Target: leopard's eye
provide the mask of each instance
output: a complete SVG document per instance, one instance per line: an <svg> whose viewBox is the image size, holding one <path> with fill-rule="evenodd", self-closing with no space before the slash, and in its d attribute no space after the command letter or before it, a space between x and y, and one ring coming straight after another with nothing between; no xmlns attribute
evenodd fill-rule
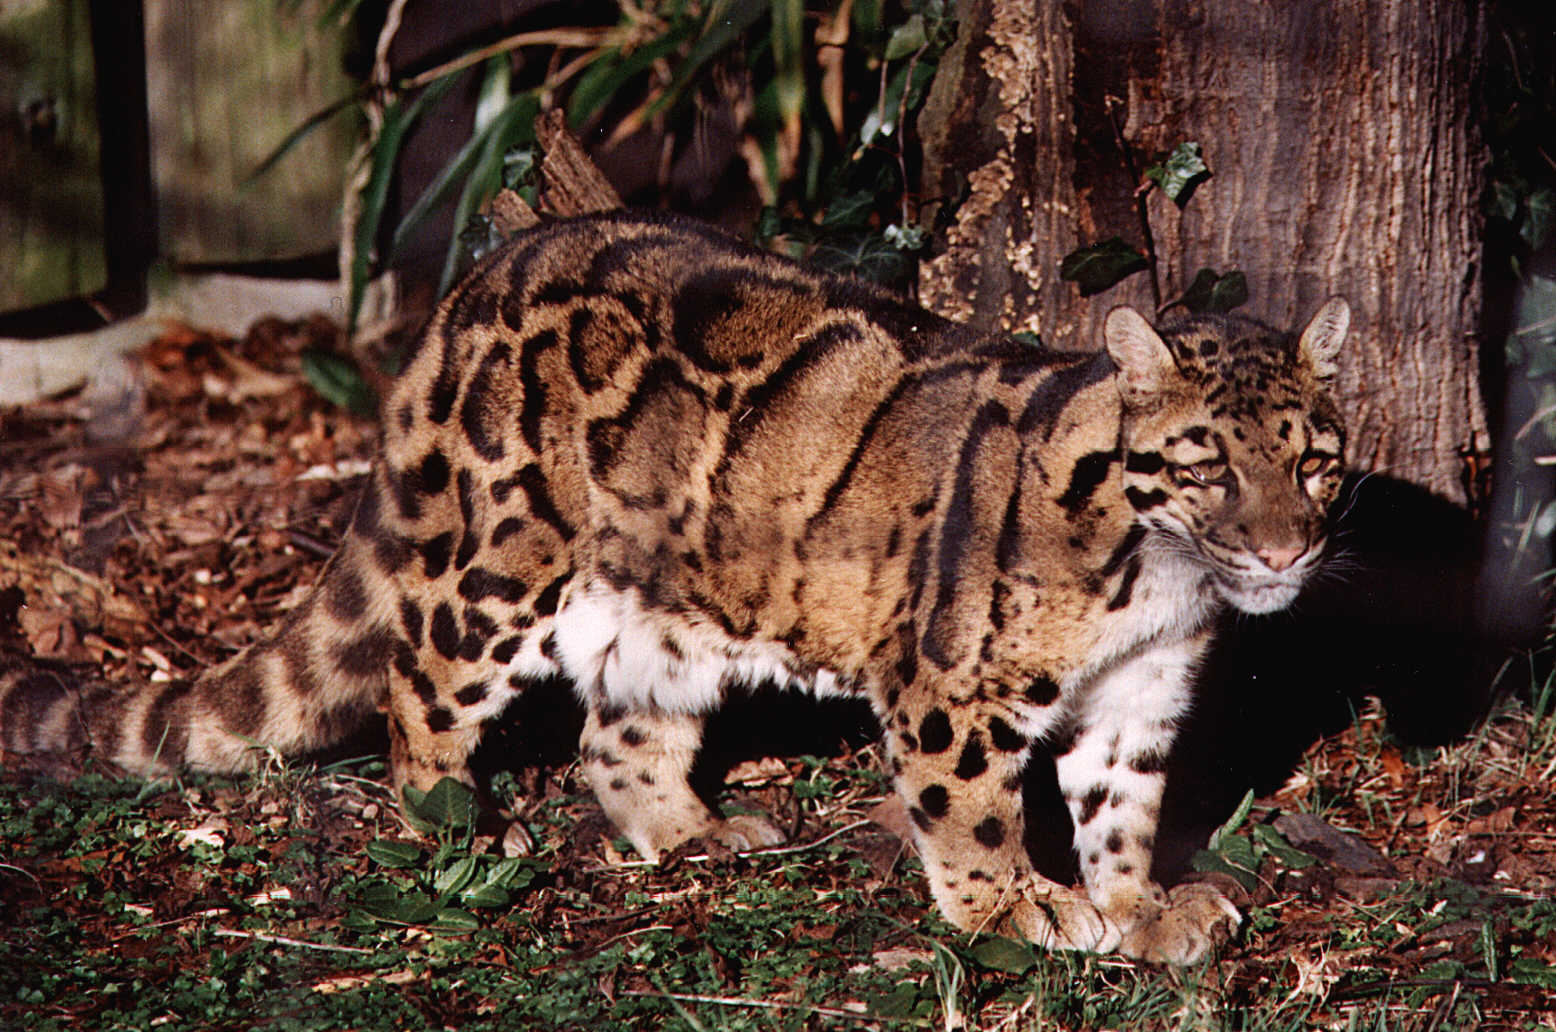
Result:
<svg viewBox="0 0 1556 1032"><path fill-rule="evenodd" d="M1305 479L1327 472L1337 461L1335 456L1317 452L1307 452L1299 461L1297 469L1299 476Z"/></svg>
<svg viewBox="0 0 1556 1032"><path fill-rule="evenodd" d="M1227 466L1225 462L1218 460L1210 460L1183 467L1181 471L1189 482L1202 486L1212 486L1223 481L1227 473Z"/></svg>

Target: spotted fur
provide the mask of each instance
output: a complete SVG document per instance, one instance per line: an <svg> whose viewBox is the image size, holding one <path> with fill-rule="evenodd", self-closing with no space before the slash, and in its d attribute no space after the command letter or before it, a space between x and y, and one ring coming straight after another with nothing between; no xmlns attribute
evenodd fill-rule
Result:
<svg viewBox="0 0 1556 1032"><path fill-rule="evenodd" d="M60 749L84 744L130 770L247 767L258 744L292 753L328 744L380 707L389 714L394 782L428 788L445 774L463 778L483 724L539 677L569 676L587 707L581 763L605 810L637 850L651 858L696 835L752 846L778 838L762 820L719 818L686 785L706 715L739 686L769 681L817 693L863 694L880 718L895 788L907 807L935 901L957 927L1018 934L1042 945L1191 961L1237 912L1215 892L1191 885L1166 894L1148 878L1167 756L1218 610L1271 611L1290 603L1324 548L1324 513L1339 483L1344 431L1325 389L1349 316L1343 301L1328 302L1299 339L1242 318L1196 317L1156 329L1128 308L1107 317L1102 353L1069 357L951 324L872 287L810 271L679 218L614 214L548 224L522 237L456 290L438 311L384 407L382 451L347 538L310 597L265 640L195 681L79 696L38 675L0 678L0 727L8 750ZM1051 746L1075 826L1084 890L1055 885L1035 873L1024 849L1020 775L1035 742Z"/></svg>

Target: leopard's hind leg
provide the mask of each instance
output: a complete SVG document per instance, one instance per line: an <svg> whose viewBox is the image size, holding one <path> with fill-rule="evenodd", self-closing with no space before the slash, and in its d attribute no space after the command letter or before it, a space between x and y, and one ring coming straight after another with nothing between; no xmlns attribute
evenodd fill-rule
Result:
<svg viewBox="0 0 1556 1032"><path fill-rule="evenodd" d="M584 773L608 817L641 855L651 860L693 838L712 838L737 851L778 843L784 838L769 822L754 816L719 817L702 801L690 786L689 777L701 743L705 718L699 715L669 713L661 710L603 708L591 702L579 744Z"/></svg>

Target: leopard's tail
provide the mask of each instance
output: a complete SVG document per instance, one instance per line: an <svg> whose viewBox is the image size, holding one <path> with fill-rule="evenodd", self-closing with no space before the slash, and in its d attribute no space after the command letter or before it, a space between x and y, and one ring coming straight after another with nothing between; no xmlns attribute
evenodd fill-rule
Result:
<svg viewBox="0 0 1556 1032"><path fill-rule="evenodd" d="M322 749L349 737L383 705L392 656L400 648L394 592L373 545L361 532L364 513L359 509L355 529L327 566L314 590L270 634L233 658L192 678L126 687L79 680L69 668L24 657L0 655L0 745L7 753L77 760L86 755L131 773L152 774L190 768L227 772L254 768L271 751L290 756Z"/></svg>

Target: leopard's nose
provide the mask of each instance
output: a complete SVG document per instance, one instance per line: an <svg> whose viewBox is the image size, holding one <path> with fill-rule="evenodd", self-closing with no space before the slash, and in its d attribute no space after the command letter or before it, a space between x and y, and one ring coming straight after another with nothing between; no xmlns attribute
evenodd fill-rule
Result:
<svg viewBox="0 0 1556 1032"><path fill-rule="evenodd" d="M1305 555L1309 547L1304 543L1280 546L1269 546L1258 549L1255 554L1272 571L1279 572L1290 568Z"/></svg>

